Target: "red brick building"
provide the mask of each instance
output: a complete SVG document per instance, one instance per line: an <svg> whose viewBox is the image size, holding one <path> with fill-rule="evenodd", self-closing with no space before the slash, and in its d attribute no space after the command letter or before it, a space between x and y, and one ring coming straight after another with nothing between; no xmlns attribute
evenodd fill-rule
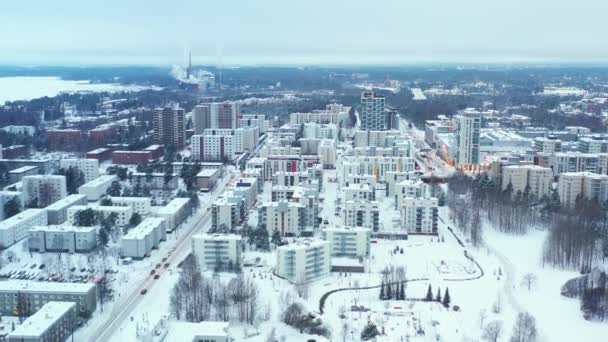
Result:
<svg viewBox="0 0 608 342"><path fill-rule="evenodd" d="M159 159L162 157L163 153L163 146L161 145L150 145L150 146L142 150L151 152L151 159L155 159L153 160Z"/></svg>
<svg viewBox="0 0 608 342"><path fill-rule="evenodd" d="M106 126L102 126L93 129L89 131L89 140L90 146L95 147L103 147L107 145L116 141L117 133L116 129L113 127Z"/></svg>
<svg viewBox="0 0 608 342"><path fill-rule="evenodd" d="M66 151L79 151L82 146L82 133L80 130L72 129L58 129L56 130L51 130L47 131L48 146L49 150Z"/></svg>
<svg viewBox="0 0 608 342"><path fill-rule="evenodd" d="M112 154L112 164L127 164L131 165L144 164L148 162L153 159L151 151L114 151Z"/></svg>
<svg viewBox="0 0 608 342"><path fill-rule="evenodd" d="M108 148L99 148L94 150L93 150L86 153L86 158L91 159L96 159L100 161L106 160L112 157L112 150Z"/></svg>
<svg viewBox="0 0 608 342"><path fill-rule="evenodd" d="M14 159L25 156L28 154L28 148L24 145L13 145L6 147L2 148L2 158L7 159Z"/></svg>

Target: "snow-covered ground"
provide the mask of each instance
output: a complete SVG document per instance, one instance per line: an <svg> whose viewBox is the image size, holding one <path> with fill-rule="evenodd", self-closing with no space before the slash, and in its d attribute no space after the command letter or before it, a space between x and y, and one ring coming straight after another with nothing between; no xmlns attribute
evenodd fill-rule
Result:
<svg viewBox="0 0 608 342"><path fill-rule="evenodd" d="M426 100L427 98L421 88L411 88L411 91L413 95L413 100Z"/></svg>
<svg viewBox="0 0 608 342"><path fill-rule="evenodd" d="M129 91L138 91L151 88L142 86L101 83L95 84L85 80L80 81L64 80L58 77L0 77L0 105L3 105L6 101L25 100L29 100L46 96L51 97L66 92L70 93L77 92L106 92Z"/></svg>

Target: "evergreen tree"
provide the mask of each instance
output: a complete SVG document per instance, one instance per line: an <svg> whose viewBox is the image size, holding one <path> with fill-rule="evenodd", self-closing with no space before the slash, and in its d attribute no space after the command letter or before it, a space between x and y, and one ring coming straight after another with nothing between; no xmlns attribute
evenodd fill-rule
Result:
<svg viewBox="0 0 608 342"><path fill-rule="evenodd" d="M21 210L19 202L16 197L13 197L5 203L3 208L5 216L5 220L13 216L18 214Z"/></svg>
<svg viewBox="0 0 608 342"><path fill-rule="evenodd" d="M390 283L388 283L387 286L386 295L386 299L388 300L393 299L392 289L390 288L392 287Z"/></svg>
<svg viewBox="0 0 608 342"><path fill-rule="evenodd" d="M430 302L431 301L433 300L433 297L431 284L429 284L427 291L427 293L425 299L425 300Z"/></svg>
<svg viewBox="0 0 608 342"><path fill-rule="evenodd" d="M449 293L449 289L447 287L445 292L442 303L443 303L444 307L449 308L451 300L450 297Z"/></svg>
<svg viewBox="0 0 608 342"><path fill-rule="evenodd" d="M384 283L382 281L381 286L379 298L381 300L385 300L386 296L385 295Z"/></svg>
<svg viewBox="0 0 608 342"><path fill-rule="evenodd" d="M400 296L401 300L405 300L406 299L405 296L405 286L406 286L405 282L406 281L402 282L400 290Z"/></svg>
<svg viewBox="0 0 608 342"><path fill-rule="evenodd" d="M435 301L440 302L441 302L441 292L440 288L438 288L437 293L435 299Z"/></svg>
<svg viewBox="0 0 608 342"><path fill-rule="evenodd" d="M271 239L271 241L275 246L275 247L280 245L282 241L281 236L278 230L276 228L273 232Z"/></svg>
<svg viewBox="0 0 608 342"><path fill-rule="evenodd" d="M400 295L400 285L401 284L397 283L396 286L394 298L397 300L401 300Z"/></svg>

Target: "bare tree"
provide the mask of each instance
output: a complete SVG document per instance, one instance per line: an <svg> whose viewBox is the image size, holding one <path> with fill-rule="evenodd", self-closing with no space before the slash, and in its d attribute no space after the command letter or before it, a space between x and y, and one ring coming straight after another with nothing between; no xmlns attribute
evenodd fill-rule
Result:
<svg viewBox="0 0 608 342"><path fill-rule="evenodd" d="M517 315L516 321L514 325L512 335L509 342L535 342L537 335L536 323L535 318L526 312L522 312Z"/></svg>
<svg viewBox="0 0 608 342"><path fill-rule="evenodd" d="M492 306L492 312L496 314L498 314L502 312L502 299L500 294L498 294L496 299Z"/></svg>
<svg viewBox="0 0 608 342"><path fill-rule="evenodd" d="M523 286L527 287L528 291L531 291L534 286L536 285L537 279L536 275L532 273L528 273L524 275L522 279L522 286Z"/></svg>
<svg viewBox="0 0 608 342"><path fill-rule="evenodd" d="M490 342L497 342L501 335L502 331L502 322L500 321L490 321L485 327L483 331L482 338L484 340Z"/></svg>

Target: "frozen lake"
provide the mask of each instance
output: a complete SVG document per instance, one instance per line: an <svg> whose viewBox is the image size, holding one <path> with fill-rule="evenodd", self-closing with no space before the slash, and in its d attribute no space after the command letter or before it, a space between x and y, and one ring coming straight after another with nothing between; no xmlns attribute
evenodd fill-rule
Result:
<svg viewBox="0 0 608 342"><path fill-rule="evenodd" d="M98 92L107 91L111 92L120 91L137 91L151 88L142 86L113 84L90 84L89 81L83 80L79 81L63 80L58 77L0 77L0 106L7 101L24 100L29 100L46 96L52 97L64 92L79 92L83 91Z"/></svg>

